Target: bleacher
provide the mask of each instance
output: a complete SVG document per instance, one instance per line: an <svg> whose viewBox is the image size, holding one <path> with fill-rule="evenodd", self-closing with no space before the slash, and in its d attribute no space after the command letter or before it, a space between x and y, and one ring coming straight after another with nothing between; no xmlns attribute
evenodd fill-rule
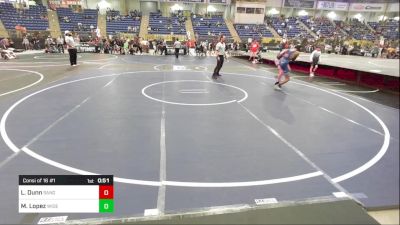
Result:
<svg viewBox="0 0 400 225"><path fill-rule="evenodd" d="M192 18L192 22L194 31L196 33L201 37L214 36L223 35L228 38L232 37L228 28L225 23L224 19L219 16L215 16L217 17L206 18L200 17Z"/></svg>
<svg viewBox="0 0 400 225"><path fill-rule="evenodd" d="M5 3L1 2L0 5L0 18L4 25L6 29L14 29L18 25L25 27L27 30L42 31L46 30L49 26L46 7L42 5L30 6L29 9L18 10L10 3Z"/></svg>
<svg viewBox="0 0 400 225"><path fill-rule="evenodd" d="M141 20L139 16L137 20L136 17L129 16L124 16L120 15L120 12L115 10L111 12L107 12L107 34L126 33L135 33L135 34L139 33L140 29ZM131 27L131 29L127 28Z"/></svg>
<svg viewBox="0 0 400 225"><path fill-rule="evenodd" d="M306 16L302 16L304 17L300 17L300 20L311 30L316 33L319 31L321 36L326 37L330 37L334 35L337 31L336 28L328 18L321 18L311 19L313 18Z"/></svg>
<svg viewBox="0 0 400 225"><path fill-rule="evenodd" d="M170 33L177 35L186 35L186 31L185 22L181 25L179 24L178 17L174 16L170 17L164 17L159 13L150 13L149 22L149 27L152 29L147 33L152 34L172 34Z"/></svg>
<svg viewBox="0 0 400 225"><path fill-rule="evenodd" d="M77 13L73 12L70 8L57 8L57 13L59 18L60 28L63 33L65 30L76 31L87 31L91 30L89 29L91 25L95 28L97 27L97 20L98 16L97 14L97 10L93 9L86 9L81 13ZM82 25L80 29L78 29L78 23L81 23ZM68 17L69 22L63 19L65 18L63 17Z"/></svg>
<svg viewBox="0 0 400 225"><path fill-rule="evenodd" d="M371 41L375 40L375 36L371 30L363 23L356 19L352 19L347 22L339 21L335 20L334 22L343 29L346 33L352 37L357 40L371 40Z"/></svg>
<svg viewBox="0 0 400 225"><path fill-rule="evenodd" d="M385 38L392 40L398 40L399 38L399 21L391 20L384 22L368 22L368 23L377 33L381 33Z"/></svg>
<svg viewBox="0 0 400 225"><path fill-rule="evenodd" d="M235 28L238 34L241 39L246 39L251 38L256 39L260 39L263 37L273 37L273 35L267 28L265 24L235 24Z"/></svg>
<svg viewBox="0 0 400 225"><path fill-rule="evenodd" d="M286 19L278 17L273 17L272 19L272 23L271 23L273 27L277 32L280 36L282 36L286 33L288 38L292 38L301 36L309 38L312 38L312 35L307 32L309 31L306 30L297 23L296 22L297 18L291 17L287 18L287 22L286 23Z"/></svg>

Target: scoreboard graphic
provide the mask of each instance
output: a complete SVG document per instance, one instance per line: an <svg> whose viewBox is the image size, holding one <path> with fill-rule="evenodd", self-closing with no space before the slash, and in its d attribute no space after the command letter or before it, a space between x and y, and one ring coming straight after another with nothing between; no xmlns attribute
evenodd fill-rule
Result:
<svg viewBox="0 0 400 225"><path fill-rule="evenodd" d="M19 188L18 192L19 198L19 212L22 213L110 213L114 212L114 198L113 175L19 175Z"/></svg>

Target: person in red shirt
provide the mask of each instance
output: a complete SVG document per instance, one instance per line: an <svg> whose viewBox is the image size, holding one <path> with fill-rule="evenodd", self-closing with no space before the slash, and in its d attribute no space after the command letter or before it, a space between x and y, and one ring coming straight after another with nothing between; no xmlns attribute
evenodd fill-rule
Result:
<svg viewBox="0 0 400 225"><path fill-rule="evenodd" d="M250 54L249 61L250 61L254 60L258 52L259 48L259 43L255 40L254 39L250 45Z"/></svg>
<svg viewBox="0 0 400 225"><path fill-rule="evenodd" d="M190 55L190 48L192 48L191 41L192 40L187 40L186 43L186 48L185 53L188 55Z"/></svg>

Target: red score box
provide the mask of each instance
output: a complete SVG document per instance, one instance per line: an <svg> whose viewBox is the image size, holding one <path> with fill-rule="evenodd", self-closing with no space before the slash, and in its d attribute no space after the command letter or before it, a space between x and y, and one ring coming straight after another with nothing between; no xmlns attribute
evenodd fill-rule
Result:
<svg viewBox="0 0 400 225"><path fill-rule="evenodd" d="M113 186L111 185L99 185L99 199L113 199L114 195Z"/></svg>

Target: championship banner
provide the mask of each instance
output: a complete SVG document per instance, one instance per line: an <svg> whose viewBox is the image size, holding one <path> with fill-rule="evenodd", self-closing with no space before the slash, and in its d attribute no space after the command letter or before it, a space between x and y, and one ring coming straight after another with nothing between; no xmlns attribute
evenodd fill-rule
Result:
<svg viewBox="0 0 400 225"><path fill-rule="evenodd" d="M344 2L340 2L324 1L318 1L317 9L328 10L332 10L347 11L348 9L349 4Z"/></svg>
<svg viewBox="0 0 400 225"><path fill-rule="evenodd" d="M313 9L315 4L315 1L313 0L285 0L284 5L284 7L298 8L302 8Z"/></svg>
<svg viewBox="0 0 400 225"><path fill-rule="evenodd" d="M385 4L377 3L352 3L350 6L350 11L362 11L373 12L371 11L379 12L383 12L385 9Z"/></svg>

